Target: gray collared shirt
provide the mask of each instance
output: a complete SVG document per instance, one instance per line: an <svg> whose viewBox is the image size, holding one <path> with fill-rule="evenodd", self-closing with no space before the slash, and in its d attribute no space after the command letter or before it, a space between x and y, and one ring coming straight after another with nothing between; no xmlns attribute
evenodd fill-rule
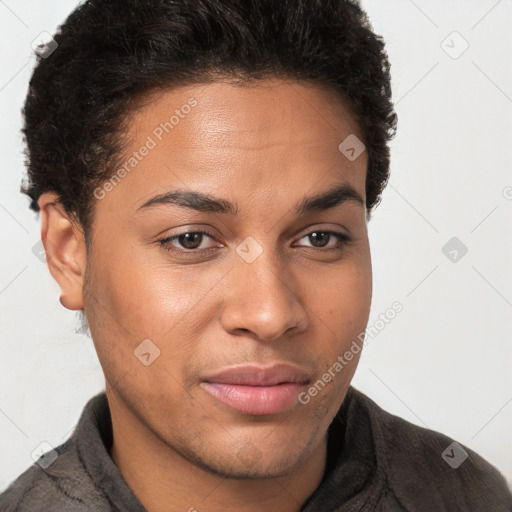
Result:
<svg viewBox="0 0 512 512"><path fill-rule="evenodd" d="M416 426L383 410L368 397L351 386L341 407L329 428L328 457L323 481L302 507L301 512L459 512L512 512L512 497L504 479L498 470L470 449L439 433ZM112 423L107 398L104 391L89 400L71 437L55 449L58 455L48 466L43 456L16 479L0 496L0 512L71 512L94 511L146 512L144 508L127 484L110 455L112 440ZM203 508L191 498L191 502L198 512L207 512L207 506Z"/></svg>

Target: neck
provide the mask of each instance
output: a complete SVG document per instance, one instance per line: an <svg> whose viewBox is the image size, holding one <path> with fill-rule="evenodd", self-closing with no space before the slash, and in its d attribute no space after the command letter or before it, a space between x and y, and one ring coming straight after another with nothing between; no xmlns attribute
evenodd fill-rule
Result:
<svg viewBox="0 0 512 512"><path fill-rule="evenodd" d="M320 484L325 470L327 455L327 433L297 469L287 475L273 478L245 479L228 478L214 473L190 461L156 436L127 409L118 396L107 388L107 393L112 420L113 432L113 441L111 456L128 485L148 512L197 512L205 509L211 512L260 512L277 509L281 512L299 512L307 500Z"/></svg>

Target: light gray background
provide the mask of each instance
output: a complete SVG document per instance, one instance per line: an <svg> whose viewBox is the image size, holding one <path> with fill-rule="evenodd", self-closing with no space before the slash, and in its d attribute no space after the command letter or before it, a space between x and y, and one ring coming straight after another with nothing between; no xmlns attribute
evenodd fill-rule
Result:
<svg viewBox="0 0 512 512"><path fill-rule="evenodd" d="M397 300L405 308L366 345L353 384L385 409L416 424L440 431L480 453L512 480L512 223L512 63L512 2L508 0L362 0L376 31L385 37L392 68L394 96L399 117L398 135L392 144L391 180L369 225L374 271L374 295L369 326ZM67 438L87 400L105 387L103 377L90 338L76 332L77 316L59 304L59 289L44 264L31 251L39 239L39 218L28 209L28 199L18 192L23 170L20 112L34 60L30 44L43 30L52 33L78 2L74 1L0 0L1 54L2 71L0 80L1 124L0 222L1 228L0 316L2 337L0 369L0 490L32 463L31 453L43 440L56 447ZM468 253L453 263L441 250L454 235L468 248ZM467 41L469 48L456 59L465 42L454 31Z"/></svg>

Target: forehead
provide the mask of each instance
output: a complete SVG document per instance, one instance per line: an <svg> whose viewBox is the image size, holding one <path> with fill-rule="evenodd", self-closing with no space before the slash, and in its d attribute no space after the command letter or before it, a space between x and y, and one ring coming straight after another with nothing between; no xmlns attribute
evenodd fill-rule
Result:
<svg viewBox="0 0 512 512"><path fill-rule="evenodd" d="M128 143L121 158L122 176L109 195L109 202L122 195L133 211L154 194L164 192L171 187L202 191L223 196L236 190L240 200L272 197L277 202L290 195L293 202L299 197L294 191L315 189L322 186L320 182L325 179L324 186L343 178L359 191L363 197L367 162L366 151L355 161L348 160L339 149L340 143L350 136L363 138L356 120L349 106L327 90L308 83L285 81L275 79L244 87L223 82L213 82L157 91L146 96L135 111L128 116L126 124Z"/></svg>
<svg viewBox="0 0 512 512"><path fill-rule="evenodd" d="M271 141L277 144L281 138L289 144L291 136L299 143L322 138L319 132L332 132L331 135L355 134L362 138L356 118L350 106L332 91L322 85L276 78L243 85L237 85L224 81L178 87L167 90L156 90L141 98L137 111L130 116L129 133L133 137L146 134L156 128L155 122L160 123L170 122L176 143L182 142L180 135L186 136L186 144L203 143L215 140L221 147L227 144L231 145L233 136L244 146L240 149L258 149L258 145ZM175 130L187 118L187 125L194 130ZM206 134L209 140L201 139ZM187 108L194 102L194 107ZM194 132L198 138L193 138ZM329 145L330 140L324 140Z"/></svg>

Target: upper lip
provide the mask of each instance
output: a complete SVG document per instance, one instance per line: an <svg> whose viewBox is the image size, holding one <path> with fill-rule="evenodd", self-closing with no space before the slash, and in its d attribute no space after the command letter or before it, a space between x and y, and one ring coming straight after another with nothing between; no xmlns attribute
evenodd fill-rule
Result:
<svg viewBox="0 0 512 512"><path fill-rule="evenodd" d="M286 383L295 383L304 384L309 383L309 375L305 370L286 364L275 364L268 367L260 367L252 365L236 366L228 368L203 378L204 382L227 384L257 386L271 386Z"/></svg>

